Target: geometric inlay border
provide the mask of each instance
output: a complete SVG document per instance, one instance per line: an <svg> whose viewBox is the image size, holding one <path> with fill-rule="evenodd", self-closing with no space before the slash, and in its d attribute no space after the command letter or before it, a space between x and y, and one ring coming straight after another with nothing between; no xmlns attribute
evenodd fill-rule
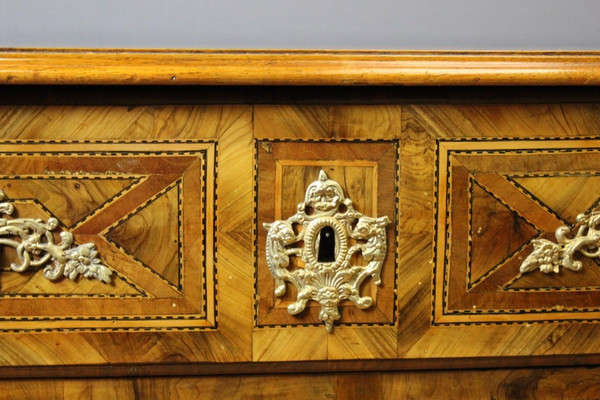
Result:
<svg viewBox="0 0 600 400"><path fill-rule="evenodd" d="M571 321L600 322L600 305L589 296L597 297L598 287L572 288L537 288L530 290L510 290L503 285L493 290L491 285L475 285L460 296L456 285L452 286L453 269L462 268L457 264L452 267L451 260L456 263L456 246L464 240L454 236L460 211L453 210L460 192L459 188L452 185L462 184L462 180L454 182L453 174L463 168L477 165L476 172L497 186L506 187L510 186L547 215L544 227L535 226L545 235L553 231L552 226L559 226L562 221L549 207L515 184L512 178L530 174L538 176L551 176L590 173L600 174L600 138L468 138L464 139L437 139L436 144L435 173L435 196L434 267L432 285L432 325L508 324L520 324ZM513 170L506 166L502 169L499 163L502 156L513 159L532 157L561 157L559 170L547 171L545 166L534 172ZM468 307L469 299L474 300L479 291L491 301L495 298L507 306L483 308ZM519 296L535 296L529 299L558 299L546 301L547 307L520 308ZM583 154L593 158L593 165L575 165L567 166L569 157L581 158ZM478 170L484 164L474 161L476 156L483 157L489 156L496 169L489 172ZM516 253L529 252L530 244L528 240ZM508 307L510 296L514 299L512 307ZM515 199L520 196L511 192Z"/></svg>
<svg viewBox="0 0 600 400"><path fill-rule="evenodd" d="M264 230L261 224L268 221L259 220L259 152L264 151L270 154L272 145L281 144L345 144L349 145L372 144L389 144L394 147L393 174L393 217L390 212L388 216L393 220L393 229L396 234L399 230L399 221L398 217L399 203L400 171L400 140L375 139L261 139L254 142L254 216L253 220L254 264L254 329L289 328L307 326L314 326L321 327L322 323L318 321L310 322L303 320L302 314L292 316L293 320L285 323L266 323L259 321L259 291L258 287L259 271L259 234L258 229ZM383 268L393 268L393 292L391 300L392 304L391 319L386 322L346 322L336 321L335 326L360 327L376 326L396 326L398 321L397 301L398 283L398 256L397 235L388 235L388 247L394 251L386 257L393 258L393 262ZM304 159L282 162L280 166L291 165L307 166L328 165L350 165L361 160L346 161L337 154L334 162L329 159L311 158L317 156L313 153L310 160ZM314 304L309 303L310 308L315 308ZM364 311L360 310L355 313L359 314ZM344 309L349 306L344 305Z"/></svg>
<svg viewBox="0 0 600 400"><path fill-rule="evenodd" d="M195 229L202 236L197 249L186 249L185 239L178 238L178 258L183 259L183 253L195 251L200 265L195 269L199 279L187 279L197 284L186 290L183 275L180 279L183 291L171 289L174 295L168 296L166 289L160 289L155 293L146 292L146 299L100 295L89 298L75 294L73 299L83 304L78 316L61 313L57 302L72 300L50 293L40 294L39 298L20 299L15 296L0 297L0 332L57 331L131 331L214 330L218 327L216 259L216 238L217 156L215 140L135 140L131 141L115 140L6 140L1 142L0 156L9 161L13 158L33 160L29 163L0 168L0 174L11 177L39 175L47 175L52 180L54 171L72 170L77 179L87 179L98 173L107 175L114 174L139 177L146 174L133 164L133 171L124 165L120 171L112 160L122 157L152 164L153 159L175 160L172 172L156 172L155 182L174 180L168 187L177 187L179 211L178 232L182 235L190 229L183 226L182 203L187 202L189 218L197 216ZM89 215L74 225L75 238L91 237L91 227L110 217L107 209L116 208L113 204L103 204L92 219ZM149 179L142 177L138 183L132 185L105 203L124 202L123 198L141 200L142 186L149 187ZM125 309L130 304L127 314L99 311L92 315L88 310L100 310L104 307L84 308L90 302ZM21 314L22 306L12 307L16 304L24 305L23 300L29 303L29 309L35 309L32 302L41 304L37 314ZM53 164L51 168L40 168L36 171L23 171L24 165L34 163L39 159L41 164ZM102 170L85 170L86 161L92 164L96 159L109 166ZM103 258L107 257L109 241L103 240L99 253ZM118 277L129 278L128 274L112 269ZM41 314L53 307L53 314ZM177 167L181 172L181 177L177 176ZM113 267L122 267L118 262ZM210 208L202 212L203 206ZM59 176L55 179L69 179ZM184 275L192 273L181 271ZM50 212L42 205L45 212Z"/></svg>
<svg viewBox="0 0 600 400"><path fill-rule="evenodd" d="M183 235L182 228L182 203L183 201L181 187L181 179L179 179L158 193L124 217L106 229L103 237L128 255L145 268L171 286L182 294L183 282L183 268L184 268L182 252L182 239ZM179 234L177 238L177 252L178 274L178 285L175 285L157 272L150 266L120 244L109 237L110 233L117 227L123 224L136 214L167 194L172 189L177 189L177 231Z"/></svg>

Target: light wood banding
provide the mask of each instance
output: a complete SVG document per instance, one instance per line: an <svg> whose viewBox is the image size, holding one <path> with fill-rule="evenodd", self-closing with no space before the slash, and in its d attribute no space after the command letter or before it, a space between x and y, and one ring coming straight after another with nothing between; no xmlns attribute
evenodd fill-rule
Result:
<svg viewBox="0 0 600 400"><path fill-rule="evenodd" d="M600 85L600 52L457 52L349 51L289 51L245 50L229 51L79 49L75 50L37 49L6 49L0 53L0 84L72 84L183 85L444 85Z"/></svg>

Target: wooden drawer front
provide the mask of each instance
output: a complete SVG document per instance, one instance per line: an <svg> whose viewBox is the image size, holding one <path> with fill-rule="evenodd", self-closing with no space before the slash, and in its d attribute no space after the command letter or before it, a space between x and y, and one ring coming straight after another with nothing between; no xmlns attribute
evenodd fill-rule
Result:
<svg viewBox="0 0 600 400"><path fill-rule="evenodd" d="M0 106L0 188L18 212L14 217L56 218L61 222L55 232L72 231L76 243L94 243L101 259L113 272L111 285L88 279L48 281L36 270L20 273L8 268L16 259L12 248L2 247L0 283L0 353L6 366L91 364L124 368L131 364L144 364L149 370L167 372L173 362L184 373L191 364L200 371L258 371L268 368L296 371L312 368L445 367L458 360L464 367L559 355L565 364L600 354L597 342L600 276L594 259L575 256L584 263L580 272L563 269L558 273L519 272L520 265L534 249L534 239L555 240L554 232L560 225L572 225L577 214L594 210L600 197L600 139L580 139L587 132L600 132L597 104L405 104L378 105L245 105L108 107L104 106ZM318 179L321 170L338 183L355 210L369 217L389 217L380 286L367 278L359 294L372 297L374 304L362 310L349 300L339 302L340 317L328 333L320 315L321 304L311 299L302 312L291 316L287 308L299 294L291 283L283 296L275 296L276 285L265 256L268 233L263 224L286 219L297 213L309 185Z"/></svg>
<svg viewBox="0 0 600 400"><path fill-rule="evenodd" d="M16 258L14 249L3 247L3 269L0 282L1 291L0 312L3 331L98 329L109 331L127 329L207 329L215 326L215 280L213 264L214 152L215 144L210 142L165 143L147 142L49 142L6 142L2 144L0 186L21 217L47 219L54 216L60 223L55 235L61 231L72 232L77 243L94 243L102 262L112 271L111 284L81 277L75 280L61 278L55 282L44 278L43 268L39 267L20 272L11 271L10 265Z"/></svg>
<svg viewBox="0 0 600 400"><path fill-rule="evenodd" d="M544 239L556 242L555 232L560 226L575 227L577 214L595 211L600 204L600 155L597 140L508 140L481 141L439 141L438 146L438 210L436 256L434 324L493 322L525 323L547 321L597 320L600 315L600 269L595 259L576 254L574 258L584 264L580 272L564 268L557 273L540 271L520 272L521 263L534 251L533 240Z"/></svg>

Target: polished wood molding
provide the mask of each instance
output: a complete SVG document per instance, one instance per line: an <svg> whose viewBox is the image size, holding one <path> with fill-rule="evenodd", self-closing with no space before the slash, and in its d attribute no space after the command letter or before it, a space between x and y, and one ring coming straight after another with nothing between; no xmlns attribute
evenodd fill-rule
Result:
<svg viewBox="0 0 600 400"><path fill-rule="evenodd" d="M437 358L423 359L397 359L314 361L270 362L245 362L191 363L127 364L97 365L91 364L5 367L0 365L0 375L2 379L27 378L97 378L177 376L195 376L247 374L306 374L360 372L422 371L479 370L489 368L530 368L589 367L597 366L600 361L600 356L593 354L575 354L573 355L560 355L505 357L470 357L441 359Z"/></svg>
<svg viewBox="0 0 600 400"><path fill-rule="evenodd" d="M367 51L249 50L121 50L99 49L2 49L0 53L0 84L108 84L133 85L391 85L600 85L600 52L467 52L449 51L439 52L417 51Z"/></svg>

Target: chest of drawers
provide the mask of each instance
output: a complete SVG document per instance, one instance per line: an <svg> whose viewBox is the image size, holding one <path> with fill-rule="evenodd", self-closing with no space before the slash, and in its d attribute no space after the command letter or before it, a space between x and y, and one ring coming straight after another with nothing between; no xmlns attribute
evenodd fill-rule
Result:
<svg viewBox="0 0 600 400"><path fill-rule="evenodd" d="M15 211L2 217L2 222L43 220L23 237L6 230L0 277L0 367L5 377L79 375L103 376L261 372L299 372L591 364L598 360L599 271L593 218L600 199L600 119L596 84L599 78L596 54L476 54L132 52L6 52L0 62L0 103L0 188ZM340 269L377 264L381 274L372 273L350 288L334 282L333 273L298 284L286 279L278 292L267 244L293 259L285 270L321 270L333 264L314 245L321 239L321 247L332 246L333 259L348 258ZM337 182L342 192L338 213L323 215L337 241L327 246L316 229L310 241L308 224L320 216L306 189L325 180ZM305 216L293 226L294 245L262 226L289 219L298 212ZM110 284L97 275L85 276L92 263L110 270ZM47 273L60 266L80 272L50 281ZM570 253L578 264L569 264L566 246L589 234L588 241ZM379 229L367 218L388 218ZM47 250L48 241L70 256ZM343 226L349 208L359 213ZM72 234L73 242L67 245L61 233ZM343 252L357 244L355 257ZM290 312L304 298L303 309ZM76 246L92 244L87 253ZM566 239L554 235L558 228Z"/></svg>

